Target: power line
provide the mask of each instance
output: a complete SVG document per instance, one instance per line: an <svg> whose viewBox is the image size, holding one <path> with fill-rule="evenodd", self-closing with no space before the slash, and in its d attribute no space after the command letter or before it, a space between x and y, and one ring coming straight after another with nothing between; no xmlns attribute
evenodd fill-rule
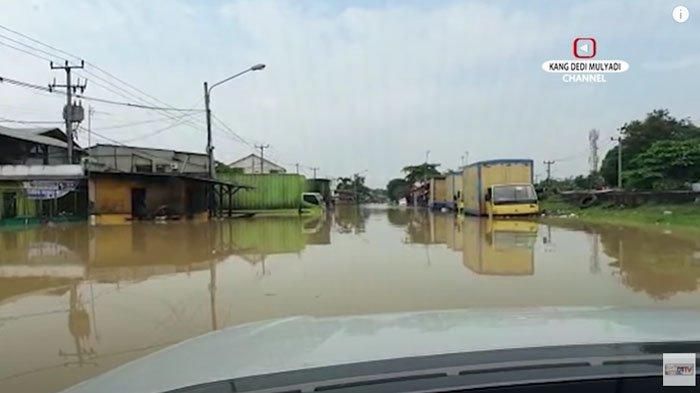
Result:
<svg viewBox="0 0 700 393"><path fill-rule="evenodd" d="M162 118L146 120L123 123L111 126L101 127L102 131L108 130L125 128L135 126L152 123L160 122L168 120L178 120L189 117L194 115L196 113L187 113L174 118L167 117L169 118Z"/></svg>
<svg viewBox="0 0 700 393"><path fill-rule="evenodd" d="M167 107L158 107L111 100L79 94L75 94L74 97L87 100L92 101L115 105L130 107L134 108L164 111L195 112L200 112L204 110L200 109ZM47 87L42 86L20 81L5 77L0 76L0 82L3 82L23 87L25 87L52 93L65 95L65 92L56 91Z"/></svg>
<svg viewBox="0 0 700 393"><path fill-rule="evenodd" d="M22 33L2 25L0 25L0 29L13 33L30 41L75 59L82 60L80 57L31 37ZM88 61L85 61L86 64L125 85L145 96L150 98L158 102L163 105L169 105L122 80L96 65ZM49 53L37 48L32 48L43 53ZM69 60L58 56L56 56L65 60ZM25 46L29 47L28 45L22 44ZM142 98L141 101L145 101Z"/></svg>
<svg viewBox="0 0 700 393"><path fill-rule="evenodd" d="M80 98L114 105L122 105L130 107L153 110L163 113L166 117L178 122L176 125L182 124L181 117L175 117L167 111L183 111L190 112L199 110L195 109L191 110L174 108L166 103L167 107L160 107L153 105L146 105L130 103L120 103L117 101L82 95L75 95ZM139 101L149 104L149 102L125 89L94 73L89 70L85 70L85 72L115 88L115 90L92 79L92 83L111 93L126 99L134 98ZM69 53L13 30L0 25L1 28L56 51L77 59L78 57ZM24 47L52 57L55 56L64 59L67 63L67 59L39 48L31 46L4 35L0 35L2 38L18 44ZM36 54L1 41L0 43L8 47L37 58L51 63L51 59ZM118 78L106 71L93 64L88 62L88 64L115 79L149 97L149 95ZM152 136L160 133L175 126L174 125L131 140L135 140ZM30 84L16 84L20 86L30 87L36 90L44 90ZM195 129L199 129L196 125L188 121L186 124ZM49 92L54 93L50 89ZM120 92L125 92L127 95ZM156 101L163 102L156 99Z"/></svg>
<svg viewBox="0 0 700 393"><path fill-rule="evenodd" d="M144 139L157 135L163 132L173 128L182 124L184 120L180 120L179 122L174 123L167 126L137 137L132 138L125 140L121 141L124 142L132 142L137 140ZM192 114L187 115L192 117Z"/></svg>
<svg viewBox="0 0 700 393"><path fill-rule="evenodd" d="M63 124L63 122L61 121L45 121L23 120L17 120L13 119L3 118L0 117L0 122L3 123L9 123L30 124Z"/></svg>
<svg viewBox="0 0 700 393"><path fill-rule="evenodd" d="M137 107L144 107L144 109L161 110L173 110L174 108L168 104L150 95L122 80L94 64L86 61L85 63L134 90L158 102L167 106L167 108L159 108L155 105L148 105L150 107L131 105ZM128 99L130 97L148 104L152 104L144 99L125 89L118 86L86 69L85 72L104 82L109 84L122 91L126 92L128 96L124 95L98 83L94 83L115 94ZM0 25L0 29L8 31L33 42L58 52L82 61L79 57L33 38L7 27ZM15 47L11 46L10 47L39 58L49 61L48 59ZM22 43L23 46L51 55L55 55L38 48L33 47ZM185 123L193 128L197 129L196 125L190 122ZM110 103L105 100L100 102ZM8 39L19 42L8 37Z"/></svg>
<svg viewBox="0 0 700 393"><path fill-rule="evenodd" d="M56 57L62 60L68 60L61 57L38 48L33 47L13 38L0 34L0 38L11 41L12 42L21 46L29 49L34 50L48 56L55 57ZM24 52L36 57L40 57L40 56L28 52ZM51 61L50 58L49 61ZM3 44L6 45L8 44ZM45 59L47 58L42 58Z"/></svg>
<svg viewBox="0 0 700 393"><path fill-rule="evenodd" d="M6 43L1 41L0 40L0 45L19 51L37 58L47 61L51 61L50 59L36 54L23 49L17 47Z"/></svg>
<svg viewBox="0 0 700 393"><path fill-rule="evenodd" d="M125 106L129 107L161 111L193 112L202 112L203 109L184 108L166 107L160 107L130 103L126 102L122 102L87 96L80 94L76 94L75 97L108 104Z"/></svg>
<svg viewBox="0 0 700 393"><path fill-rule="evenodd" d="M43 91L47 92L51 92L51 91L48 87L42 86L37 85L12 79L0 76L0 83L6 83L29 88ZM60 92L55 92L58 93Z"/></svg>
<svg viewBox="0 0 700 393"><path fill-rule="evenodd" d="M142 97L106 79L87 69L84 72L105 83L113 87L113 89L93 80L91 82L112 93L127 99L133 98L148 105L121 102L99 98L82 95L77 95L78 98L109 104L161 111L201 111L201 109L182 109L176 108L132 85L93 63L86 61L84 62L91 67L143 96L166 106L162 107L153 104ZM19 32L2 25L0 25L0 29L10 32L25 39L62 54L83 61L80 57ZM219 119L216 120L232 135L240 142L245 144L253 148L252 144L234 131ZM38 52L68 60L63 57L18 41L3 35L3 37ZM44 60L50 61L51 60L19 48L13 47L15 49ZM195 129L200 130L202 126L191 122L189 120L183 123ZM179 118L174 118L172 114L165 112L164 115L172 120L179 120Z"/></svg>
<svg viewBox="0 0 700 393"><path fill-rule="evenodd" d="M248 141L243 137L237 133L230 127L215 115L212 112L212 118L216 121L232 135L236 137L240 142L245 144L253 148L253 144Z"/></svg>
<svg viewBox="0 0 700 393"><path fill-rule="evenodd" d="M567 161L572 159L577 158L584 156L588 154L588 151L584 151L575 154L559 158L555 158L554 161L560 162L561 161Z"/></svg>

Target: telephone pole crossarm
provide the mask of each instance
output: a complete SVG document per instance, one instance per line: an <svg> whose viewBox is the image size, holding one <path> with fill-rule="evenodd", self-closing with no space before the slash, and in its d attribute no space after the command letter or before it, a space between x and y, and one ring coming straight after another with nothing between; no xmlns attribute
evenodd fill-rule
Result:
<svg viewBox="0 0 700 393"><path fill-rule="evenodd" d="M67 156L69 164L73 164L73 152L74 148L73 131L73 123L80 122L84 116L82 110L76 110L72 100L72 94L77 91L84 92L87 85L86 81L81 85L79 80L77 84L72 84L71 79L71 70L84 68L84 62L82 59L80 65L72 65L66 60L64 65L55 65L50 61L50 68L53 70L63 69L66 74L66 84L60 85L54 83L48 86L50 91L56 88L66 88L66 105L63 111L63 115L65 123L65 129L67 140Z"/></svg>

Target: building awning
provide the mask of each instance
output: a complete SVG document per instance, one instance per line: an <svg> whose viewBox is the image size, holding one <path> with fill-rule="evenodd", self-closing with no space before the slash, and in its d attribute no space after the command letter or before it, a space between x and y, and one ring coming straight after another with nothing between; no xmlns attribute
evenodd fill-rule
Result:
<svg viewBox="0 0 700 393"><path fill-rule="evenodd" d="M103 171L93 171L90 173L97 175L103 175L119 177L131 177L154 178L168 178L190 180L216 185L233 187L237 189L254 189L255 187L214 179L192 175L175 173L143 172L125 172Z"/></svg>

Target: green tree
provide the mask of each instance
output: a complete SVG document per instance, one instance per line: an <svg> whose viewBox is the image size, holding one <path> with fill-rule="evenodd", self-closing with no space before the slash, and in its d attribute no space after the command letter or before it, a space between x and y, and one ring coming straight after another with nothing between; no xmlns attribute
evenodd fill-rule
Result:
<svg viewBox="0 0 700 393"><path fill-rule="evenodd" d="M400 178L396 178L389 181L387 185L387 190L388 196L391 201L397 202L406 196L410 187L410 183L409 183L404 179Z"/></svg>
<svg viewBox="0 0 700 393"><path fill-rule="evenodd" d="M683 188L685 183L700 180L700 138L681 141L671 140L655 142L652 146L632 159L628 165L629 169L622 174L628 180L627 187L642 189L667 190Z"/></svg>
<svg viewBox="0 0 700 393"><path fill-rule="evenodd" d="M621 128L623 167L623 184L628 185L625 176L630 176L635 172L638 180L641 174L633 171L643 169L632 165L644 165L643 161L635 161L636 157L651 148L655 143L665 141L686 141L700 138L700 129L687 119L677 119L671 116L667 109L660 109L649 112L643 121L635 120L624 124ZM600 174L608 185L617 185L617 167L618 147L616 146L607 152L601 164ZM690 180L685 170L681 170L680 177ZM648 185L649 183L641 182L636 185Z"/></svg>
<svg viewBox="0 0 700 393"><path fill-rule="evenodd" d="M402 170L402 172L406 173L405 179L409 184L413 184L414 182L419 181L426 180L436 176L441 175L437 168L441 164L436 164L422 163L424 164L406 166Z"/></svg>
<svg viewBox="0 0 700 393"><path fill-rule="evenodd" d="M366 200L369 196L371 191L370 188L365 185L365 177L355 174L352 178L348 177L342 177L338 179L338 183L336 187L336 191L340 191L351 192L355 194L356 200L361 201Z"/></svg>

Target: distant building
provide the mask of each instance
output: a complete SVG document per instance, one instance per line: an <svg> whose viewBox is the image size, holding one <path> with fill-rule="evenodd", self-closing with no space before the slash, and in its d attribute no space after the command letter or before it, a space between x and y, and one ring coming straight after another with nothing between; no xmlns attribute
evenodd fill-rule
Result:
<svg viewBox="0 0 700 393"><path fill-rule="evenodd" d="M94 224L117 224L143 219L152 219L157 217L203 219L207 218L210 185L216 181L209 179L207 154L121 145L99 144L87 149L88 155L90 215Z"/></svg>
<svg viewBox="0 0 700 393"><path fill-rule="evenodd" d="M286 173L286 169L283 167L269 160L260 157L254 154L251 154L227 165L229 168L238 169L245 174L259 174L282 173ZM262 171L261 168L261 161L262 163Z"/></svg>
<svg viewBox="0 0 700 393"><path fill-rule="evenodd" d="M185 174L201 176L208 176L208 158L206 154L200 153L186 152L163 149L106 144L98 144L87 149L90 159L90 171L130 173L152 173Z"/></svg>
<svg viewBox="0 0 700 393"><path fill-rule="evenodd" d="M13 128L0 126L0 165L53 165L68 164L67 151L67 138L64 132L58 128ZM80 147L76 147L76 151L80 151Z"/></svg>
<svg viewBox="0 0 700 393"><path fill-rule="evenodd" d="M10 128L0 126L0 225L21 225L46 221L65 221L85 218L87 209L87 194L85 176L81 165L69 164L67 153L67 137L59 128ZM76 146L76 156L82 156L82 150Z"/></svg>

